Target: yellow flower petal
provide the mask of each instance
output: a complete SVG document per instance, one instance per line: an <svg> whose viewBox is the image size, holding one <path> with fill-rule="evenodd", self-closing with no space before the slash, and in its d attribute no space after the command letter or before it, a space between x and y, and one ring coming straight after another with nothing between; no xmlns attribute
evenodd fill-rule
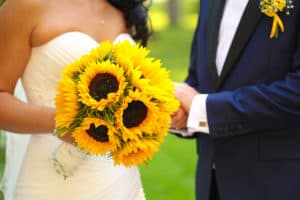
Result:
<svg viewBox="0 0 300 200"><path fill-rule="evenodd" d="M123 69L114 64L109 61L105 61L103 62L93 63L87 66L86 71L81 74L79 78L78 87L80 99L81 102L86 105L89 106L94 109L98 110L102 110L107 106L118 101L124 90L126 86L125 78L123 75ZM91 82L97 75L101 75L102 74L109 74L114 77L116 78L118 86L117 91L108 93L106 97L99 100L95 99L91 94L90 86ZM108 88L111 85L107 85Z"/></svg>
<svg viewBox="0 0 300 200"><path fill-rule="evenodd" d="M103 155L109 152L112 152L120 146L120 142L119 139L116 134L116 129L110 124L108 122L101 119L93 118L85 118L80 127L77 127L72 134L79 148L83 149L86 152L90 154L97 155ZM88 131L93 123L95 127L105 126L108 130L107 131L108 141L98 141L88 133Z"/></svg>

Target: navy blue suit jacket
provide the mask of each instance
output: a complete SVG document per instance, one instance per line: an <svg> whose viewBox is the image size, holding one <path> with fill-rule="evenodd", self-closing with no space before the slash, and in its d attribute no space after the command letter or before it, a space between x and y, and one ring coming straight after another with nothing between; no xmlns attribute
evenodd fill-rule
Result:
<svg viewBox="0 0 300 200"><path fill-rule="evenodd" d="M186 82L195 88L201 93L208 93L207 104L207 111L210 135L200 134L195 134L199 158L197 170L197 200L205 200L209 199L210 173L213 164L215 162L218 187L221 200L300 200L300 60L300 0L293 0L294 8L290 10L290 16L283 13L278 14L285 25L285 32L279 32L278 38L269 39L273 19L260 12L259 0L250 0L242 17L224 65L221 75L217 75L215 61L219 27L225 0L201 0L199 20L192 44L191 59L188 76Z"/></svg>

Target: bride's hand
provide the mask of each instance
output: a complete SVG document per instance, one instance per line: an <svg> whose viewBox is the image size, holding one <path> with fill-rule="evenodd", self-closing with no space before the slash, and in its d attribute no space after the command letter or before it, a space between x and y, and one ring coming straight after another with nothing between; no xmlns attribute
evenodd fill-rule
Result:
<svg viewBox="0 0 300 200"><path fill-rule="evenodd" d="M69 132L62 136L58 136L60 139L64 141L58 146L54 152L52 161L53 161L54 166L57 173L62 175L66 178L73 175L80 163L85 157L86 153L76 146L75 145L75 141L70 132Z"/></svg>
<svg viewBox="0 0 300 200"><path fill-rule="evenodd" d="M71 135L71 133L66 133L66 134L62 136L58 136L59 138L65 142L66 142L73 145L75 144L75 140L74 139Z"/></svg>

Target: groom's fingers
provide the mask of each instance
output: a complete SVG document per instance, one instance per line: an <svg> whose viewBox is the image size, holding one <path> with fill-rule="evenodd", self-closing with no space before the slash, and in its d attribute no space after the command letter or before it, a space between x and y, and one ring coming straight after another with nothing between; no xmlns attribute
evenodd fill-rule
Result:
<svg viewBox="0 0 300 200"><path fill-rule="evenodd" d="M181 107L172 117L171 127L178 129L186 127L187 114L186 113Z"/></svg>
<svg viewBox="0 0 300 200"><path fill-rule="evenodd" d="M199 94L195 89L191 87L188 84L184 83L180 83L182 84L177 84L175 85L175 89L174 93L176 98L180 101L181 105L187 113L188 111L189 113L190 107L191 105L194 97Z"/></svg>

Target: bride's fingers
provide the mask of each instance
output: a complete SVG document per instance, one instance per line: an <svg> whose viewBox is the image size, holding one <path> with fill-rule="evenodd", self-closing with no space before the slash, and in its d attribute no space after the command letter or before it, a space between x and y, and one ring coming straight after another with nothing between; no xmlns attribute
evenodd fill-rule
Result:
<svg viewBox="0 0 300 200"><path fill-rule="evenodd" d="M68 143L73 144L75 143L75 141L73 137L72 137L70 133L68 133L62 136L59 136L60 139Z"/></svg>

